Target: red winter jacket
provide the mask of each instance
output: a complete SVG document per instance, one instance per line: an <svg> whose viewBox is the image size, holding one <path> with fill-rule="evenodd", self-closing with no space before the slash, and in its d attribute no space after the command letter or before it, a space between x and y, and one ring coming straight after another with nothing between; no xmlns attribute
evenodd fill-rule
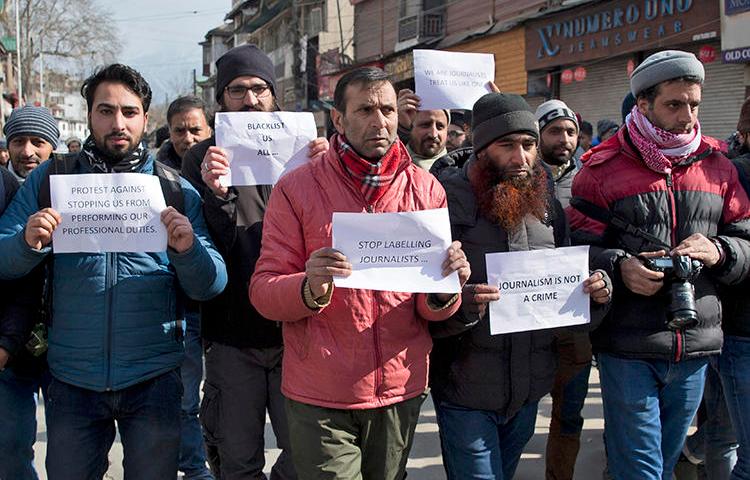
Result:
<svg viewBox="0 0 750 480"><path fill-rule="evenodd" d="M719 151L719 142L705 135L696 153L684 163L675 167L669 176L649 169L629 140L626 127L613 137L586 153L582 158L584 166L575 177L572 188L572 196L600 207L656 237L661 243L674 247L691 234L698 233L719 239L727 256L721 267L703 269L694 282L697 314L699 318L697 325L672 331L667 327L669 296L668 284L654 296L642 296L629 291L622 282L617 261L626 251L633 254L661 250L661 246L645 241L640 237L605 224L572 207L568 208L573 244L591 244L597 265L604 265L614 283L612 305L609 313L599 328L592 333L592 343L596 351L632 358L644 358L676 361L718 353L722 347L721 308L718 296L718 284L735 284L747 277L750 265L750 201L739 183L736 169Z"/></svg>
<svg viewBox="0 0 750 480"><path fill-rule="evenodd" d="M432 344L426 321L446 320L460 307L458 302L443 310L433 311L426 304L427 295L357 289L335 288L330 305L315 312L306 307L301 294L305 271L305 262L314 250L332 245L332 212L404 212L446 207L445 191L433 176L412 164L408 156L404 157L394 180L385 194L373 205L368 205L358 187L345 170L336 152L330 148L325 156L301 167L283 177L273 190L264 219L261 256L257 263L250 287L250 299L258 311L267 318L283 322L285 352L283 361L282 392L291 399L308 404L337 409L367 409L390 405L421 395L427 387L429 354Z"/></svg>

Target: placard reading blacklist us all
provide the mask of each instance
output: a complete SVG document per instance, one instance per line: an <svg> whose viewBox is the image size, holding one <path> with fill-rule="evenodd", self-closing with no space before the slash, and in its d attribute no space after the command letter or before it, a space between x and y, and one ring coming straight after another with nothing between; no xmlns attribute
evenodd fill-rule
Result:
<svg viewBox="0 0 750 480"><path fill-rule="evenodd" d="M500 299L489 304L491 334L502 334L590 323L590 307L589 296L583 292L583 282L589 277L588 262L588 246L578 246L553 249L486 254L486 263L488 284L498 286L500 290Z"/></svg>
<svg viewBox="0 0 750 480"><path fill-rule="evenodd" d="M158 176L138 173L116 173L111 174L71 174L50 176L50 194L51 206L62 215L62 222L53 233L53 249L55 253L95 252L156 252L167 251L167 231L159 216L166 207Z"/></svg>
<svg viewBox="0 0 750 480"><path fill-rule="evenodd" d="M495 71L494 55L481 53L466 53L431 50L418 50L413 50L413 57L415 80L415 92L421 99L420 109L424 110L443 109L471 109L476 101L485 94L491 91L488 85L488 81L494 81Z"/></svg>
<svg viewBox="0 0 750 480"><path fill-rule="evenodd" d="M447 257L447 250L451 243L451 236L448 210L444 208L423 211L373 214L369 213L333 213L333 247L343 253L352 265L352 274L346 278L334 278L335 285L340 287L405 292L440 293L453 293L461 291L457 272L446 277L442 276L442 264Z"/></svg>
<svg viewBox="0 0 750 480"><path fill-rule="evenodd" d="M215 120L216 144L227 150L230 164L230 174L219 179L223 186L257 185L274 185L281 176L308 161L308 143L318 136L313 114L308 112L233 112L231 113L217 113Z"/></svg>

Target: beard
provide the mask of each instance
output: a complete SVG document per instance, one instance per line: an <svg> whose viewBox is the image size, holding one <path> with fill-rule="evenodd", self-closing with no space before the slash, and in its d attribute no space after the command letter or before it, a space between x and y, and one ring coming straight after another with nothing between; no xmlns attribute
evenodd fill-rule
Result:
<svg viewBox="0 0 750 480"><path fill-rule="evenodd" d="M548 145L540 144L540 153L542 158L547 165L561 166L567 164L571 159L575 149L571 150L566 149L565 153L556 153L555 150L558 146L554 145Z"/></svg>
<svg viewBox="0 0 750 480"><path fill-rule="evenodd" d="M108 163L116 163L128 157L139 148L143 136L136 138L124 133L123 134L117 133L105 135L101 141L95 137L95 144L97 148L104 156L104 160ZM107 140L111 138L124 138L128 140L128 146L122 149L110 148L107 144Z"/></svg>
<svg viewBox="0 0 750 480"><path fill-rule="evenodd" d="M477 200L479 212L492 223L500 226L507 232L513 232L519 227L523 219L529 214L544 222L548 207L547 176L545 171L539 164L530 170L528 177L521 177L505 178L504 174L487 161L478 160L476 182L472 182L471 186Z"/></svg>

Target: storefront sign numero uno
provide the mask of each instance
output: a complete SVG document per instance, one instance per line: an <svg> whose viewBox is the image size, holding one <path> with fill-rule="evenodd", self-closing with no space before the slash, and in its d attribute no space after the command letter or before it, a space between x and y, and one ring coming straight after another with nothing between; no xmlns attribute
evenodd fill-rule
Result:
<svg viewBox="0 0 750 480"><path fill-rule="evenodd" d="M694 36L720 31L719 1L713 0L613 0L599 2L538 19L529 23L526 28L526 67L530 71L548 68L561 65L580 64L591 60L651 49L661 48L690 42ZM742 2L750 0L734 0Z"/></svg>

